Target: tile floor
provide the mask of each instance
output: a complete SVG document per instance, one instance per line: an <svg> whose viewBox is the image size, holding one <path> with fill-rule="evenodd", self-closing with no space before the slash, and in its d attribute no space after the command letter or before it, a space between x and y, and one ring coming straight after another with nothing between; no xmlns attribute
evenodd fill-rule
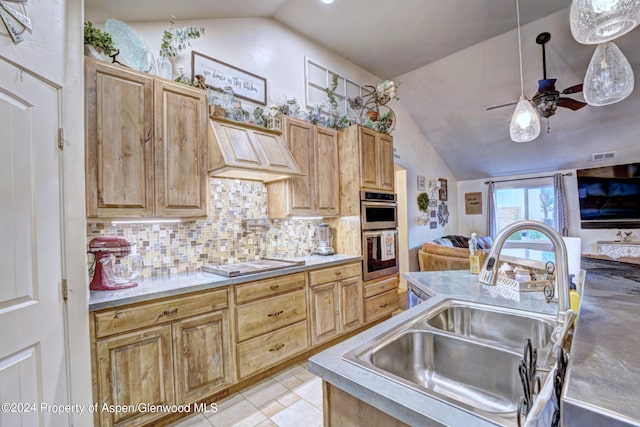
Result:
<svg viewBox="0 0 640 427"><path fill-rule="evenodd" d="M322 398L322 380L306 370L306 362L286 369L256 384L217 403L217 412L196 414L171 425L175 427L268 427L274 426L283 427L314 427L323 425Z"/></svg>

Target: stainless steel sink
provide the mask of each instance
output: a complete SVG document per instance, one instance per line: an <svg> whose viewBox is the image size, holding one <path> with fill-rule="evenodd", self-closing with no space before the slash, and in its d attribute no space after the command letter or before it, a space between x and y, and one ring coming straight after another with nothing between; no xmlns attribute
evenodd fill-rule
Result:
<svg viewBox="0 0 640 427"><path fill-rule="evenodd" d="M561 327L556 326L555 316L524 312L517 310L450 299L444 301L389 331L355 348L343 355L344 359L389 379L489 420L505 425L515 425L518 402L523 393L518 366L523 357L523 350L527 337L538 350L537 370L543 383L553 365L552 348Z"/></svg>
<svg viewBox="0 0 640 427"><path fill-rule="evenodd" d="M492 346L431 331L409 331L373 350L369 356L370 363L376 368L395 375L418 387L469 405L486 412L509 413L516 411L518 400L522 393L522 388L518 374L518 363L522 356L518 353L501 350Z"/></svg>
<svg viewBox="0 0 640 427"><path fill-rule="evenodd" d="M456 335L474 338L508 347L516 351L522 351L524 341L530 337L533 347L543 349L549 346L551 333L555 327L553 318L523 314L510 310L503 310L467 303L452 303L431 317L427 321L428 325L440 330L452 333Z"/></svg>

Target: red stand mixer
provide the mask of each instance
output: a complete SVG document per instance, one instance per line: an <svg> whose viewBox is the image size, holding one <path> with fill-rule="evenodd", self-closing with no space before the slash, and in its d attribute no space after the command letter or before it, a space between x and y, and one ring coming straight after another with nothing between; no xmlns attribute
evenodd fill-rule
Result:
<svg viewBox="0 0 640 427"><path fill-rule="evenodd" d="M100 236L92 239L89 244L89 253L92 253L95 257L93 277L90 284L90 290L116 290L138 286L138 282L133 281L140 273L142 269L142 258L138 256L134 256L130 262L133 266L133 271L129 271L127 266L123 264L116 264L117 260L122 261L125 257L130 259L131 249L135 244L123 237L115 236Z"/></svg>

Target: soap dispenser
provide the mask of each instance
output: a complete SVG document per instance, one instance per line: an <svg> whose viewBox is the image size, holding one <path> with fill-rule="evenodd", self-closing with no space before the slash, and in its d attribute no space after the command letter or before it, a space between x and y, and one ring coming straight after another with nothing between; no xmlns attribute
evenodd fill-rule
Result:
<svg viewBox="0 0 640 427"><path fill-rule="evenodd" d="M578 294L576 286L573 280L575 276L574 274L569 274L569 287L570 285L569 298L570 308L578 313L580 302L580 295Z"/></svg>

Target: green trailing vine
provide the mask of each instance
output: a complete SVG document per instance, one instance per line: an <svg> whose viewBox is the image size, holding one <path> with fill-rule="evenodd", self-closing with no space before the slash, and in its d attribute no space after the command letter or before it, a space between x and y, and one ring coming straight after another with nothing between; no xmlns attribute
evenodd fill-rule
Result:
<svg viewBox="0 0 640 427"><path fill-rule="evenodd" d="M163 32L160 49L160 56L166 58L173 58L190 45L190 40L196 40L204 34L205 30L203 27L198 28L196 27L188 26L177 28L175 26L176 17L172 16L169 22L169 27Z"/></svg>
<svg viewBox="0 0 640 427"><path fill-rule="evenodd" d="M109 56L116 54L117 50L110 34L94 27L91 21L86 21L84 24L84 44L91 45L102 51L104 55Z"/></svg>
<svg viewBox="0 0 640 427"><path fill-rule="evenodd" d="M329 104L336 110L338 106L338 102L335 96L335 90L337 89L338 83L338 76L337 74L333 74L331 85L327 88L325 88L325 92L329 101Z"/></svg>
<svg viewBox="0 0 640 427"><path fill-rule="evenodd" d="M425 192L421 192L417 197L417 201L419 210L423 212L428 212L430 200L428 194Z"/></svg>

